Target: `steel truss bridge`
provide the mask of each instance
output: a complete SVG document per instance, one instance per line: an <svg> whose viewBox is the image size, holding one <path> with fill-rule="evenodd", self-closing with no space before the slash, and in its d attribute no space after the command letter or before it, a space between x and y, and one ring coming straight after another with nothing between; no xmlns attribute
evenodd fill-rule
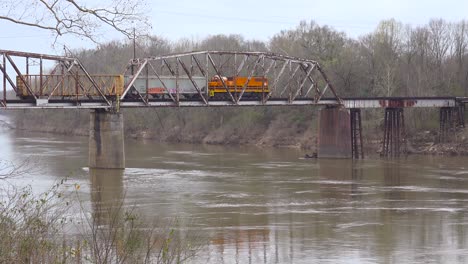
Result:
<svg viewBox="0 0 468 264"><path fill-rule="evenodd" d="M121 89L116 89L116 83L109 83L109 78L117 75L91 75L77 58L3 50L0 50L0 72L3 89L3 95L0 101L0 107L4 109L52 108L109 109L139 107L199 107L232 106L323 105L332 106L342 105L347 108L430 107L454 107L461 103L468 102L467 98L447 97L418 97L404 98L400 97L360 98L341 98L318 62L311 60L262 52L241 52L207 51L192 52L153 57L133 59L129 61L122 75L126 76ZM226 97L221 99L210 98L207 89L209 79L214 76L246 76L248 81L237 87L235 94L228 87L224 78L220 78ZM247 83L255 76L265 76L269 81L268 89L257 98L246 97ZM148 92L150 79L158 79L163 86L166 98L152 98ZM182 79L189 80L196 95L192 98L185 98L176 81ZM169 76L175 79L175 90L165 84L163 76ZM134 84L137 80L146 82L146 90L136 89ZM11 88L20 97L8 98L7 93ZM201 77L206 78L206 84L203 88L195 79Z"/></svg>

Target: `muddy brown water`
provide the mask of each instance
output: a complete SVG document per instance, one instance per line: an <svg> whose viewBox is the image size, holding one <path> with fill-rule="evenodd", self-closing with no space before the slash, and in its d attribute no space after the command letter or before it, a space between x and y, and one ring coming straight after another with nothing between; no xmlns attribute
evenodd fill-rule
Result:
<svg viewBox="0 0 468 264"><path fill-rule="evenodd" d="M87 167L87 138L0 130L1 159L19 161L28 158L40 165L37 170L13 180L16 185L31 185L36 193L46 190L56 181L68 176L68 182L80 184L80 195L93 211L94 203L125 199L125 205L136 207L145 217L156 217L165 219L178 218L183 229L200 234L208 242L192 263L468 263L468 157L448 157L412 156L395 160L386 160L375 157L361 161L341 160L303 160L304 152L292 149L253 148L243 147L163 144L147 141L126 140L127 169L122 173L104 170L90 171Z"/></svg>

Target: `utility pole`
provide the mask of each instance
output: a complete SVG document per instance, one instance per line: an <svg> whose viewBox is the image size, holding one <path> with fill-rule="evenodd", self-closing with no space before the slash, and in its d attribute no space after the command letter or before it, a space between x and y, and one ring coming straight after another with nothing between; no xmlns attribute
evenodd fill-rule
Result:
<svg viewBox="0 0 468 264"><path fill-rule="evenodd" d="M135 61L136 57L136 31L134 26L133 31L133 61ZM134 65L132 62L131 74L133 75L134 73Z"/></svg>

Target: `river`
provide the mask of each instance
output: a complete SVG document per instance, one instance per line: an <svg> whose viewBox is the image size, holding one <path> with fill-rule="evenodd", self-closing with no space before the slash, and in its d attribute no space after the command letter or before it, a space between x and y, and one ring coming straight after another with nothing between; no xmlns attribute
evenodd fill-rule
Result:
<svg viewBox="0 0 468 264"><path fill-rule="evenodd" d="M293 149L256 148L243 147L165 144L127 139L125 143L127 169L122 173L104 170L91 172L87 167L87 138L3 130L0 133L1 159L19 162L27 158L37 169L12 180L16 185L31 185L35 192L47 190L53 183L67 177L69 182L80 184L79 195L87 202L94 203L116 199L125 199L125 204L133 206L145 216L166 219L177 218L186 224L185 228L203 235L208 243L192 262L197 263L468 263L468 157L447 157L413 156L396 160L369 158L362 161L340 160L313 160L303 159L305 152Z"/></svg>

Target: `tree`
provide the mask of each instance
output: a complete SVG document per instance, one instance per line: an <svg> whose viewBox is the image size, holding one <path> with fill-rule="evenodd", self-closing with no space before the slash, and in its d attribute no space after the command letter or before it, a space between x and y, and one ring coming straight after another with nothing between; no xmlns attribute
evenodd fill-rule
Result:
<svg viewBox="0 0 468 264"><path fill-rule="evenodd" d="M377 95L394 96L398 91L401 86L399 82L400 57L403 51L402 46L404 37L403 30L403 25L393 19L380 22L376 30L370 34L361 39L361 43L366 51L368 62L368 71L371 78L371 85L374 91Z"/></svg>
<svg viewBox="0 0 468 264"><path fill-rule="evenodd" d="M64 35L72 35L98 42L100 31L110 28L119 32L129 38L133 37L134 29L138 29L139 35L145 34L146 30L150 27L148 18L145 14L146 6L144 0L111 0L97 1L93 4L84 3L74 0L0 0L0 19L22 25L50 31L57 38Z"/></svg>

